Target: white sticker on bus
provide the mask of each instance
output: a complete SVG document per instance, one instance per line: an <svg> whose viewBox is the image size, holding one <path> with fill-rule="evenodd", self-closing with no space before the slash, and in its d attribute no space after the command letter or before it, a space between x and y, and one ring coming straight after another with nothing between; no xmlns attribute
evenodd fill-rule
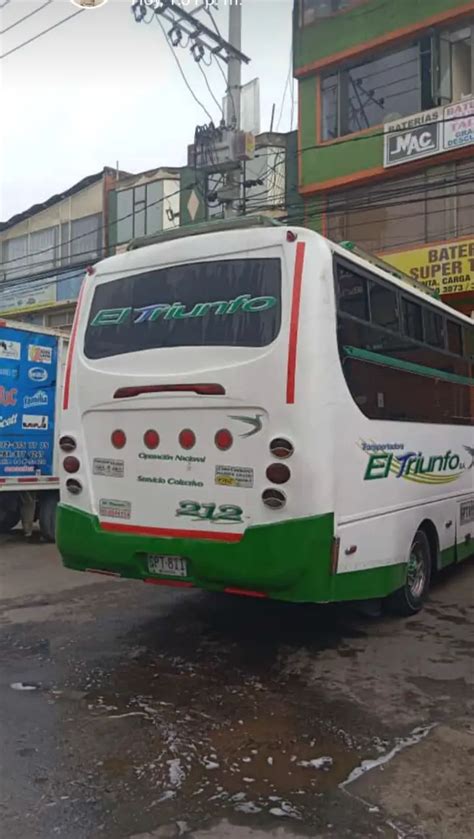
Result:
<svg viewBox="0 0 474 839"><path fill-rule="evenodd" d="M98 458L94 458L93 463L93 475L100 475L108 477L118 477L122 478L124 475L124 460Z"/></svg>
<svg viewBox="0 0 474 839"><path fill-rule="evenodd" d="M254 471L252 467L247 467L220 465L215 466L215 484L223 486L228 486L244 488L252 488L254 484Z"/></svg>
<svg viewBox="0 0 474 839"><path fill-rule="evenodd" d="M100 499L99 504L99 514L109 518L130 519L131 515L131 502L113 499Z"/></svg>

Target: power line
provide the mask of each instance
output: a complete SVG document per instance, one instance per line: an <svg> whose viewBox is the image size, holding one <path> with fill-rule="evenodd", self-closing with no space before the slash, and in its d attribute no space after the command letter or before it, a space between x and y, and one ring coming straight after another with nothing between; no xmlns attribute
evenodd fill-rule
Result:
<svg viewBox="0 0 474 839"><path fill-rule="evenodd" d="M312 144L312 145L299 149L291 155L286 155L281 161L277 161L273 166L268 166L266 172L275 171L276 167L282 165L290 159L299 156L308 151L318 148L320 144ZM458 178L453 181L425 182L421 185L422 190L426 192L438 188L451 185L462 185L463 179ZM398 181L392 181L388 184L387 197L394 196L400 193L400 187L396 185ZM367 138L365 137L349 137L338 141L337 145L349 142L355 142ZM4 265L10 264L26 258L22 256L7 260L2 263ZM89 233L84 233L67 241L65 244L70 244L71 242L91 234ZM115 220L114 224L133 216L133 211L123 217ZM52 248L46 248L29 255L30 256L37 255L48 252ZM179 192L194 188L196 184L195 182L184 189L177 190L174 194L178 194ZM405 188L406 192L412 193L414 188L414 184L408 184ZM366 135L371 137L378 136L384 136L384 131L377 134ZM442 122L450 122L458 117L449 117ZM266 155L256 153L255 160ZM160 200L149 205L151 207L160 202ZM104 224L97 229L99 230L104 229ZM395 183L395 187L392 192L391 187ZM347 203L347 198L341 199Z"/></svg>
<svg viewBox="0 0 474 839"><path fill-rule="evenodd" d="M206 114L212 123L212 117L211 115L205 106L199 99L193 90L185 75L178 57L169 41L162 23L158 15L154 15L160 27L166 42L174 58L181 76L187 88L196 102Z"/></svg>
<svg viewBox="0 0 474 839"><path fill-rule="evenodd" d="M385 244L392 248L418 244L429 247L432 243L424 238L418 237L414 239L406 239L394 241L389 238L385 239ZM295 225L301 222L306 223L308 219L319 220L324 213L319 209L312 212L307 212L303 215L297 216L293 216L285 222L288 224ZM32 282L41 283L41 278L35 279L33 278L26 281L21 279L16 283L8 283L8 290L17 290L20 294L24 288L26 291L30 286ZM71 278L59 278L52 280L46 278L41 288L48 288L68 281ZM446 236L455 236L459 234L457 229L454 225L445 231ZM405 215L403 219L410 218L418 218L422 215L418 213L410 215ZM77 266L78 271L87 264L85 261ZM364 226L361 224L352 224L351 229L357 226ZM434 215L444 211L440 210L432 213ZM251 211L254 213L261 208L256 208ZM325 234L328 239L335 241L331 237ZM261 209L269 209L265 204ZM469 195L474 195L474 192L470 192ZM400 202L400 205L404 204L407 202ZM348 238L345 235L342 239ZM270 209L279 209L273 207Z"/></svg>
<svg viewBox="0 0 474 839"><path fill-rule="evenodd" d="M292 216L287 223L294 224L301 222L306 223L307 219L320 220L333 214L336 215L341 213L341 208L337 207L330 207L322 208L319 205L307 206L302 210L301 215ZM30 282L40 282L41 278L36 279L32 278L26 281L22 278L18 278L17 282L7 281L3 281L10 288L27 288ZM390 203L387 208L404 206L419 203L419 199L413 198L407 200L402 194L399 201ZM382 207L372 204L369 206L359 204L355 202L346 206L346 210L369 209L371 205L376 209ZM413 240L429 246L430 242L425 239L408 240L404 239L398 243L389 242L391 246L395 247L398 245L411 244ZM260 210L281 209L279 206L264 204L259 206L251 206L252 213L256 213ZM60 278L50 281L46 277L43 287L56 285L67 280L67 278ZM404 214L403 220L426 217L424 213ZM445 231L445 236L455 235L459 235L458 225ZM367 227L367 222L351 222L351 230L357 227ZM293 207L301 210L300 204L288 204L283 207L290 210ZM440 215L446 211L443 209L431 211L430 216ZM161 203L177 193L172 193L171 195L154 203ZM463 195L474 196L474 191L464 192ZM446 198L454 197L456 193L449 193ZM470 185L474 184L474 179L466 182ZM105 249L99 248L99 256ZM78 267L78 271L81 264L85 264L85 259ZM385 222L390 224L390 218ZM394 218L392 221L402 220ZM193 188L194 184L186 189Z"/></svg>
<svg viewBox="0 0 474 839"><path fill-rule="evenodd" d="M20 18L19 19L2 30L0 30L0 36L18 25L22 22L26 20L36 14L47 6L51 4L54 0L46 0L46 2L42 5L29 13Z"/></svg>
<svg viewBox="0 0 474 839"><path fill-rule="evenodd" d="M345 135L334 139L332 146L337 146L352 142L354 143L372 139L376 137L385 137L387 133L383 130L378 132L369 133L365 130L363 135L359 136ZM311 150L318 149L322 146L324 148L328 147L325 140L323 146L321 142L309 145L297 150L292 156L297 157ZM435 121L427 123L425 125L444 124L459 120L459 116L453 116L451 117L444 117ZM410 130L410 128L394 130L388 133L393 135L399 133L404 133ZM401 118L395 122L409 121L411 117L407 116ZM264 155L256 153L255 158L259 157Z"/></svg>
<svg viewBox="0 0 474 839"><path fill-rule="evenodd" d="M0 59L3 59L17 51L58 27L77 16L83 13L86 9L80 9L70 15L44 30L40 32L36 35L25 41L8 51L0 55Z"/></svg>
<svg viewBox="0 0 474 839"><path fill-rule="evenodd" d="M223 119L225 119L222 104L220 104L213 92L207 77L206 72L202 68L200 60L197 64L202 75L209 92L216 105L220 111Z"/></svg>
<svg viewBox="0 0 474 839"><path fill-rule="evenodd" d="M436 181L428 182L424 181L417 184L411 183L401 186L394 182L386 184L379 184L380 188L376 196L372 195L361 198L357 195L353 197L341 196L341 205L335 204L332 209L328 207L327 211L341 212L342 209L365 209L369 207L383 206L380 202L389 201L396 198L402 198L419 193L428 200L436 198L426 194L455 186L471 185L473 182L471 174L460 178L442 178ZM284 163L285 159L275 162L272 166L268 166L261 177L265 177L271 172L276 172L276 168ZM171 197L199 186L197 181L188 186L177 190L167 197ZM40 255L61 247L60 244L52 248L45 248L27 255L29 257ZM90 235L90 231L71 238L61 245L64 246ZM2 265L10 265L28 257L22 256L3 261ZM114 220L111 224L115 225L122 221L126 220L134 215L133 211L124 216ZM147 205L151 207L160 204L165 199L160 199ZM293 203L285 206L299 208L301 203ZM104 229L106 225L100 225L95 232L99 232ZM258 196L254 196L248 199L250 204ZM388 206L398 206L395 202ZM45 264L50 264L50 260L45 260ZM451 196L439 196L438 200L443 197L453 197ZM268 190L263 190L263 194L267 194ZM262 209L268 207L268 205L262 205ZM312 207L307 202L306 207ZM37 266L43 263L37 261Z"/></svg>

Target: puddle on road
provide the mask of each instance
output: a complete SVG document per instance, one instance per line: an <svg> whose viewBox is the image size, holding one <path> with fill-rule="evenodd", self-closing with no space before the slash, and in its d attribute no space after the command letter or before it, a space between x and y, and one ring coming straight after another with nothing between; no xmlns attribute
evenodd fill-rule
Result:
<svg viewBox="0 0 474 839"><path fill-rule="evenodd" d="M258 635L249 610L238 628L225 617L218 632L208 613L205 628L190 615L186 617L186 632L174 615L172 628L160 619L144 629L115 671L91 675L83 703L87 711L89 729L95 732L97 760L94 775L98 787L114 788L114 799L137 794L137 787L147 802L144 810L159 808L160 820L205 815L212 817L232 813L255 813L304 820L314 813L319 795L337 788L366 755L376 756L382 748L375 738L362 734L359 742L346 734L334 703L324 704L321 692L307 687L291 674L283 674L278 662L280 649L270 626ZM299 650L303 629L297 623L285 638ZM325 626L326 644L337 645L337 633ZM317 632L310 632L321 646Z"/></svg>

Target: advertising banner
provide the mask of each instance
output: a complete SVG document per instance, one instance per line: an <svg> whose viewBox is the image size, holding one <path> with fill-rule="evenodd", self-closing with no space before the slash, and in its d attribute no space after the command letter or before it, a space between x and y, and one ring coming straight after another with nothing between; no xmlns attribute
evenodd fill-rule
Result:
<svg viewBox="0 0 474 839"><path fill-rule="evenodd" d="M408 118L387 123L384 128L384 166L388 167L415 160L436 154L442 150L442 109L434 109L434 110L413 115Z"/></svg>
<svg viewBox="0 0 474 839"><path fill-rule="evenodd" d="M56 382L57 370L57 337L3 326L0 330L0 478L39 476L52 476L53 460Z"/></svg>
<svg viewBox="0 0 474 839"><path fill-rule="evenodd" d="M17 313L25 309L32 310L56 302L56 290L55 277L48 277L47 279L27 281L2 288L0 295L0 315L5 315Z"/></svg>
<svg viewBox="0 0 474 839"><path fill-rule="evenodd" d="M379 254L385 261L443 295L448 294L474 291L474 239L470 239L441 245L426 246L397 253L385 254Z"/></svg>
<svg viewBox="0 0 474 839"><path fill-rule="evenodd" d="M402 118L385 124L384 129L384 168L390 167L474 144L474 98L443 107L419 113L406 118Z"/></svg>

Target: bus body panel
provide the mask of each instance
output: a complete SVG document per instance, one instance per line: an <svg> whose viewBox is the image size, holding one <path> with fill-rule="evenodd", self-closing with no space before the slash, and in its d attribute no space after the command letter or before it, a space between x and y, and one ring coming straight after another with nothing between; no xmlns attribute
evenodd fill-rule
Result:
<svg viewBox="0 0 474 839"><path fill-rule="evenodd" d="M58 533L60 550L68 567L104 571L160 583L176 581L169 575L150 571L149 556L185 558L188 572L182 583L210 589L246 591L292 601L332 601L384 596L402 586L412 538L421 524L429 520L435 531L441 566L462 557L460 546L472 532L471 507L474 471L471 465L472 430L467 427L369 420L350 394L338 354L333 255L340 250L313 232L295 228L296 241L287 241L285 228L203 235L147 247L103 261L84 290L73 358L69 407L63 413L62 432L76 438L82 493L72 498L63 475ZM94 305L98 287L155 270L198 264L206 266L242 258L248 260L279 259L281 267L281 322L277 334L264 346L174 346L134 350L137 332L131 331L129 347L115 355L84 353L93 318L130 318L127 300L117 315ZM280 436L291 441L295 451L285 463L291 472L287 483L274 487L265 474L274 459L269 443ZM262 503L262 492L270 487L283 491L287 503L280 509L271 509ZM165 388L197 384L220 386L222 393L171 392ZM223 428L232 433L232 446L223 452L216 447L215 436ZM197 440L188 451L179 446L179 433L191 429ZM158 448L148 449L143 438L149 429L159 432ZM119 389L151 386L163 390L122 396ZM115 449L111 436L114 430L125 432L126 446ZM424 478L429 465L434 466L437 480Z"/></svg>

